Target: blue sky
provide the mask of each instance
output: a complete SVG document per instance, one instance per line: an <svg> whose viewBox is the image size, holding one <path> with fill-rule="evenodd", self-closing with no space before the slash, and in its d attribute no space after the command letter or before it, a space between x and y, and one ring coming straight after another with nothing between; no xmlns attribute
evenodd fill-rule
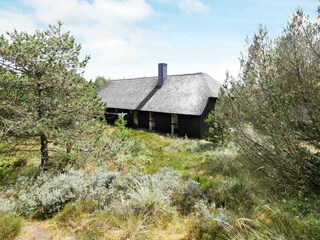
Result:
<svg viewBox="0 0 320 240"><path fill-rule="evenodd" d="M235 75L239 68L239 57L244 48L246 36L252 37L260 24L266 26L272 37L279 36L293 12L300 6L312 19L316 19L319 1L313 0L153 0L0 0L0 33L15 29L31 32L37 29L45 29L50 24L54 24L59 20L64 21L64 30L71 32L82 45L82 54L91 55L91 59L85 71L85 78L92 79L99 75L114 79L147 76L155 76L157 72L157 63L162 62L168 63L168 74L174 74L198 72L205 72L218 80L223 82L226 70Z"/></svg>

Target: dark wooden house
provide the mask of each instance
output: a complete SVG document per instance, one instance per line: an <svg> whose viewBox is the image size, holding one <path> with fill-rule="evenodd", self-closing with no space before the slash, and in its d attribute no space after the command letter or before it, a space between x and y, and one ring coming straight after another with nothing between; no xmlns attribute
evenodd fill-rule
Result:
<svg viewBox="0 0 320 240"><path fill-rule="evenodd" d="M108 122L114 122L117 118L117 113L125 113L125 119L127 122L127 126L134 128L141 128L159 132L166 133L195 138L202 138L207 130L205 120L209 112L213 110L218 94L220 83L215 80L205 73L199 73L176 75L167 75L167 64L161 63L159 65L157 77L147 77L130 79L114 80L110 80L104 85L98 89L98 94L107 105L106 118Z"/></svg>

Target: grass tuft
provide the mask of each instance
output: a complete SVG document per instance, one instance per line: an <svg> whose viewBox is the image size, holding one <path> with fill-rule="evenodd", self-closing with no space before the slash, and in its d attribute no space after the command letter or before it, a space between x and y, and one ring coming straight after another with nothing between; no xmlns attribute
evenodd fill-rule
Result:
<svg viewBox="0 0 320 240"><path fill-rule="evenodd" d="M11 214L0 214L0 239L10 240L15 238L20 233L22 226L22 219L19 217L15 216Z"/></svg>

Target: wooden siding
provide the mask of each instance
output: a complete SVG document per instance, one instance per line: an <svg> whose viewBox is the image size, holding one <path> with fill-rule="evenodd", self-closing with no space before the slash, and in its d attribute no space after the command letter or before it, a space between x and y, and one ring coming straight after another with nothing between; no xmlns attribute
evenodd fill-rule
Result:
<svg viewBox="0 0 320 240"><path fill-rule="evenodd" d="M113 124L117 118L117 115L111 114L107 114L110 113L115 113L115 109L110 109L108 108L105 114L105 118L107 122Z"/></svg>
<svg viewBox="0 0 320 240"><path fill-rule="evenodd" d="M186 136L190 138L203 138L208 129L208 127L205 122L205 120L210 112L213 110L217 99L215 98L209 98L205 108L201 116L187 115L178 114L178 135L182 137ZM163 133L171 133L171 114L167 113L159 113L155 112L155 131ZM149 112L145 111L138 111L138 128L149 129ZM123 109L117 109L117 113L126 113L125 118L128 127L135 128L134 123L134 111L127 110ZM117 115L106 114L106 119L108 123L113 123L117 119ZM106 111L111 113L116 112L115 109L109 108Z"/></svg>
<svg viewBox="0 0 320 240"><path fill-rule="evenodd" d="M171 133L171 114L163 113L155 113L155 131L165 133Z"/></svg>
<svg viewBox="0 0 320 240"><path fill-rule="evenodd" d="M149 112L141 111L139 111L138 114L138 127L141 128L145 129L149 129Z"/></svg>
<svg viewBox="0 0 320 240"><path fill-rule="evenodd" d="M185 136L193 138L199 138L201 137L200 132L200 116L182 115L178 115L178 116L179 136L183 137Z"/></svg>

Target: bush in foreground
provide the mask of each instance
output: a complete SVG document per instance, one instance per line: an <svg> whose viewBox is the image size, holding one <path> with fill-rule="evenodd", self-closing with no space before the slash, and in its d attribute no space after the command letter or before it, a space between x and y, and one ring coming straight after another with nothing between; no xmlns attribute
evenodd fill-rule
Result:
<svg viewBox="0 0 320 240"><path fill-rule="evenodd" d="M295 192L301 191L309 193L315 190L320 190L320 127L320 91L319 78L320 70L319 66L320 62L320 26L319 17L314 23L301 10L297 10L284 30L281 36L275 39L269 39L267 29L260 27L258 33L248 43L246 51L241 58L241 72L237 79L227 75L226 83L222 89L216 109L221 114L228 125L233 129L236 143L240 146L247 158L246 166L251 166L253 170L259 169L278 187L282 187Z"/></svg>
<svg viewBox="0 0 320 240"><path fill-rule="evenodd" d="M15 238L19 233L21 230L22 226L22 222L21 218L10 214L0 214L0 239L10 240Z"/></svg>

